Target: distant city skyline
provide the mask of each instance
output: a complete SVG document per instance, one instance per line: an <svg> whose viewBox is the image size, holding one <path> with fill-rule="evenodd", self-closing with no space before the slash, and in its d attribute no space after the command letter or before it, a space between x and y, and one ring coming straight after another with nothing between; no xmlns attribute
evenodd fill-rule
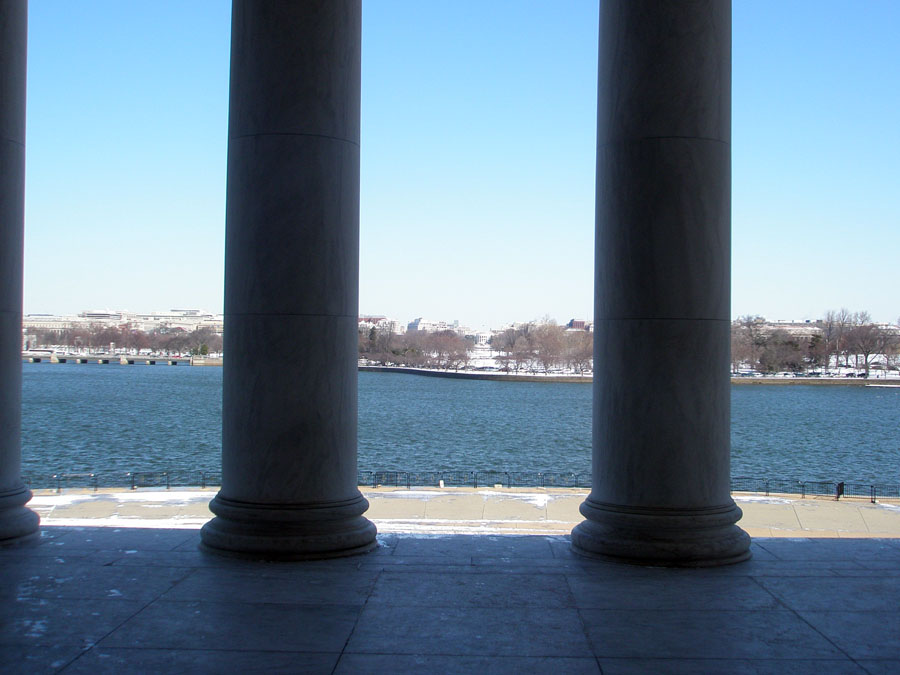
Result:
<svg viewBox="0 0 900 675"><path fill-rule="evenodd" d="M542 318L592 318L597 21L597 0L573 0L563 6L534 0L438 3L386 0L363 4L360 310L401 318L425 315L481 327ZM215 314L223 309L224 214L230 6L217 0L122 3L115 0L49 1L30 4L26 162L25 313L75 314L89 307L170 308L173 298L188 297ZM868 310L876 321L896 322L900 311L895 295L900 209L896 158L900 152L900 88L886 83L900 81L900 3L876 0L861 4L846 0L736 1L733 8L732 313L812 321L831 309Z"/></svg>
<svg viewBox="0 0 900 675"><path fill-rule="evenodd" d="M540 323L549 320L563 326L572 321L586 322L593 324L593 315L560 317L547 313L527 318L518 318L501 324L483 325L476 324L459 317L440 316L432 313L414 313L410 315L392 315L382 312L359 312L359 318L382 317L406 326L422 318L426 322L456 323L461 327L477 330L498 330L515 324ZM141 308L136 310L128 307L115 307L105 306L86 308L73 312L62 313L44 312L27 312L24 317L72 317L122 313L130 315L151 316L157 317L179 313L186 317L199 316L223 317L223 312L216 312L200 306L181 303L167 309L157 308L149 310ZM813 323L825 319L824 315L810 318L767 316L752 312L748 312L734 316L735 320L744 316L761 316L768 324L791 323ZM881 320L876 317L871 317L872 322L881 324L900 325L900 320Z"/></svg>

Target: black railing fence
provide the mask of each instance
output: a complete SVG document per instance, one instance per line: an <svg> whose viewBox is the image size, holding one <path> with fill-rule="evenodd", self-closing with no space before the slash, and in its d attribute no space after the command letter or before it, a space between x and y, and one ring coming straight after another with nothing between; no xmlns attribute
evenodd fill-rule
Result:
<svg viewBox="0 0 900 675"><path fill-rule="evenodd" d="M592 477L590 473L561 472L525 472L490 470L464 471L386 471L358 471L358 485L362 487L467 487L478 488L501 487L506 488L525 487L592 488ZM142 488L166 489L192 487L208 488L221 486L221 470L161 471L140 470L128 472L60 472L46 475L36 474L24 477L26 485L34 489L52 489L60 492L65 489L129 488L135 490ZM874 503L879 499L900 500L900 484L877 484L840 481L807 481L776 478L732 477L731 492L748 492L762 495L781 494L808 496L824 496L868 499Z"/></svg>
<svg viewBox="0 0 900 675"><path fill-rule="evenodd" d="M106 472L84 473L62 472L47 475L35 474L23 476L25 484L31 489L53 489L60 493L65 488L98 490L102 488L125 488L136 489L143 488L170 489L174 487L221 487L221 471L193 470L172 471L148 470L128 472Z"/></svg>
<svg viewBox="0 0 900 675"><path fill-rule="evenodd" d="M358 471L358 485L372 487L384 486L391 487L495 487L568 487L591 488L591 475L584 473L532 472L515 472L490 470L478 471Z"/></svg>
<svg viewBox="0 0 900 675"><path fill-rule="evenodd" d="M750 492L768 495L773 493L780 494L798 494L802 497L808 496L834 496L837 500L841 497L862 498L869 498L873 503L879 499L900 499L900 484L876 484L839 481L808 481L777 479L769 479L746 477L732 477L731 482L731 492Z"/></svg>

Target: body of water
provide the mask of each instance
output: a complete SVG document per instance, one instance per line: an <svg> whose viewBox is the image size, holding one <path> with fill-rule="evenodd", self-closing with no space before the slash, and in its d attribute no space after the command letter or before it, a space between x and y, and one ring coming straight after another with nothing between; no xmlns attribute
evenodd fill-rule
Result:
<svg viewBox="0 0 900 675"><path fill-rule="evenodd" d="M399 374L359 373L359 469L364 470L485 470L589 473L591 456L591 385L583 384L504 382L448 379ZM221 368L23 363L23 474L33 479L54 473L219 470L221 447ZM900 388L797 386L732 386L732 475L807 480L889 483L900 482Z"/></svg>

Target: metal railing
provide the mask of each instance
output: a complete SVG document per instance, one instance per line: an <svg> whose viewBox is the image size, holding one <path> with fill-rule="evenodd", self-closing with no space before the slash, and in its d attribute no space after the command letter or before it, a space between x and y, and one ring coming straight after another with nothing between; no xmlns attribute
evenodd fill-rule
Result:
<svg viewBox="0 0 900 675"><path fill-rule="evenodd" d="M768 496L773 493L782 494L799 494L803 499L807 496L832 496L838 501L841 497L850 498L868 498L873 504L879 499L900 499L900 484L878 484L838 481L809 481L774 479L767 479L744 477L732 477L731 482L731 492L752 492Z"/></svg>
<svg viewBox="0 0 900 675"><path fill-rule="evenodd" d="M400 470L376 470L372 471L358 471L357 482L360 487L459 487L486 488L491 487L592 488L591 473L565 472L524 472L493 470L404 471ZM128 488L135 490L143 488L164 489L192 487L221 487L221 470L170 471L166 470L139 470L126 472L60 472L44 475L24 476L26 486L36 489L54 489L57 493L67 488L79 489ZM880 484L838 481L809 481L774 478L740 477L731 478L730 486L731 492L747 492L768 496L772 494L798 495L802 498L821 496L839 498L869 499L873 504L880 499L900 500L900 484Z"/></svg>
<svg viewBox="0 0 900 675"><path fill-rule="evenodd" d="M81 483L88 482L95 492L98 490L98 484L97 475L93 473L59 473L51 475L51 480L55 480L55 488L57 493L61 493L64 487L74 487L71 482Z"/></svg>
<svg viewBox="0 0 900 675"><path fill-rule="evenodd" d="M505 487L568 487L591 488L591 474L568 472L516 472L493 470L472 471L359 471L357 481L359 486L376 487L382 486L391 487Z"/></svg>
<svg viewBox="0 0 900 675"><path fill-rule="evenodd" d="M221 470L189 470L179 471L157 470L135 470L137 471L85 472L59 472L47 475L34 474L22 477L26 486L32 489L54 489L59 493L65 488L90 489L97 491L102 488L128 488L134 490L143 488L168 489L175 487L221 487Z"/></svg>

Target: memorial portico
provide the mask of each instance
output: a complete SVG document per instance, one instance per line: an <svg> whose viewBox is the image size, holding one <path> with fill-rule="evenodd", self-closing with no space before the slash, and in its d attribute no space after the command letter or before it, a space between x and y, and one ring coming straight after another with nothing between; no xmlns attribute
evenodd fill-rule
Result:
<svg viewBox="0 0 900 675"><path fill-rule="evenodd" d="M172 497L172 492L43 495L33 503L46 519L36 546L2 546L35 540L38 524L21 481L19 441L26 0L0 0L0 580L0 673L188 672L421 673L499 672L632 673L654 672L883 673L900 671L900 529L896 505L792 499L793 521L784 517L784 501L749 502L748 519L764 505L774 516L757 518L754 543L734 524L741 515L729 494L728 402L730 6L729 0L603 0L601 13L597 214L593 490L581 508L587 518L569 535L485 536L485 518L470 521L466 534L410 536L408 526L420 513L409 491L372 490L373 515L382 529L375 552L321 563L265 564L203 554L209 551L258 559L336 557L370 551L376 535L356 484L356 356L360 2L234 0L227 199L226 332L223 426L223 483L204 531L177 521L174 500L196 501L197 493ZM508 494L529 502L540 494L471 491L471 500L493 500L510 531L522 532ZM301 354L285 364L252 356L261 347ZM753 560L719 569L668 569L677 565L707 566L744 560L753 546ZM589 558L660 565L639 568ZM377 511L389 497L405 506ZM457 501L456 521L472 519ZM453 503L460 492L434 491Z"/></svg>
<svg viewBox="0 0 900 675"><path fill-rule="evenodd" d="M593 491L581 508L587 520L572 531L573 548L580 553L623 561L668 565L709 565L741 561L749 555L749 537L735 525L741 514L729 495L730 149L730 1L605 0L601 4L598 106ZM227 186L222 488L210 506L216 516L201 532L206 551L256 558L301 559L365 553L375 546L375 527L363 516L368 505L356 486L358 264L361 10L359 0L233 2ZM0 408L0 540L25 540L37 531L37 517L23 506L30 495L19 479L20 349L24 167L25 0L0 4L2 176L0 180L0 385L4 394ZM296 358L275 364L256 356L263 351L296 353Z"/></svg>

